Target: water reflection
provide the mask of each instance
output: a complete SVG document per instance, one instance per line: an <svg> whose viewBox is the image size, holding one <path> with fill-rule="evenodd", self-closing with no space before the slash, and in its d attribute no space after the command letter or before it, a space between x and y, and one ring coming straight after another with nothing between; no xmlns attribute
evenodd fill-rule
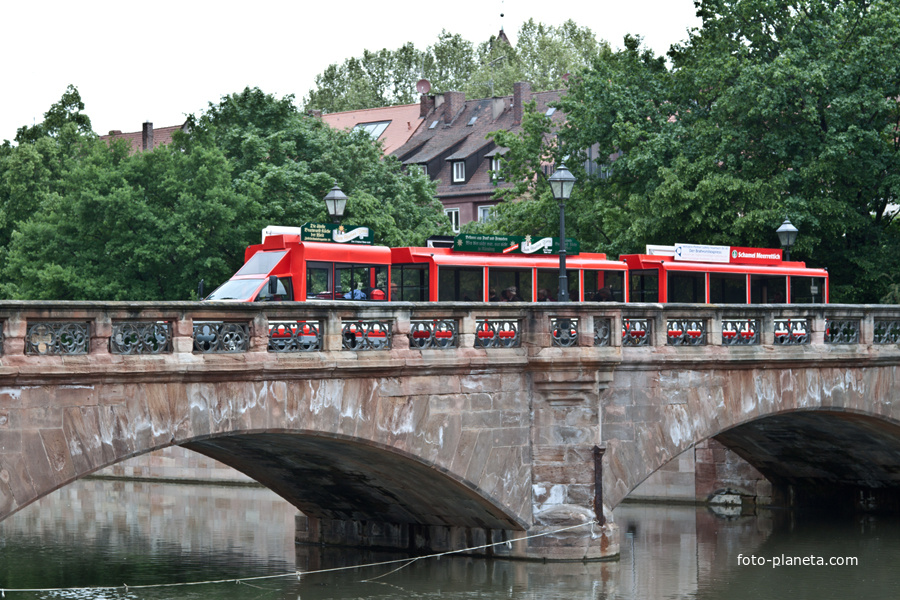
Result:
<svg viewBox="0 0 900 600"><path fill-rule="evenodd" d="M0 524L0 588L72 588L80 586L117 586L110 590L68 590L7 594L14 598L133 599L285 598L289 600L447 598L601 599L686 598L796 598L895 597L900 527L895 520L856 517L838 522L798 520L785 512L721 518L701 507L623 504L615 513L623 533L621 561L608 563L533 563L448 556L407 562L403 556L293 545L294 508L264 489L114 482L80 481L26 508ZM772 559L781 556L856 556L860 564L846 567L797 567L747 566L739 564L739 555ZM138 586L209 580L230 580L220 584L145 588ZM359 567L392 560L403 561ZM306 572L299 579L294 570Z"/></svg>

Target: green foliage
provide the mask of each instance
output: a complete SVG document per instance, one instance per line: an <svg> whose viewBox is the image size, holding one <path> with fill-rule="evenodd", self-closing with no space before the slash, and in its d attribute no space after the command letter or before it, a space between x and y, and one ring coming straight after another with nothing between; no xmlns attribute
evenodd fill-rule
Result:
<svg viewBox="0 0 900 600"><path fill-rule="evenodd" d="M324 124L321 120L301 115L293 106L293 98L289 96L279 101L256 89L246 89L240 94L231 95L209 109L201 118L192 120L192 135L195 140L213 139L235 166L233 176L236 189L252 200L250 214L257 218L247 220L248 234L270 224L301 224L307 221L322 221L328 219L322 199L336 181L349 198L344 223L370 224L363 221L372 211L364 208L374 199L378 204L377 211L390 218L384 227L374 227L376 243L400 245L420 244L443 227L446 221L440 202L434 198L434 187L427 177L419 173L404 174L398 161L392 157L381 157L381 148L363 131L338 131Z"/></svg>
<svg viewBox="0 0 900 600"><path fill-rule="evenodd" d="M17 298L38 299L101 299L120 300L185 298L203 275L229 276L233 262L242 258L242 241L234 235L233 224L237 221L241 199L230 186L230 165L218 149L198 147L184 153L166 145L148 153L126 156L123 148L110 148L97 140L84 140L84 155L63 173L58 188L44 197L36 214L18 223L8 247L8 256L3 269L3 294Z"/></svg>
<svg viewBox="0 0 900 600"><path fill-rule="evenodd" d="M15 141L19 143L35 142L44 136L57 136L61 134L66 125L72 125L77 132L82 135L92 135L90 118L82 112L85 107L77 88L70 84L58 103L54 103L44 115L44 121L40 124L31 127L25 126L18 128Z"/></svg>
<svg viewBox="0 0 900 600"><path fill-rule="evenodd" d="M347 59L342 65L332 64L316 77L316 88L310 91L304 103L306 110L316 109L333 112L412 103L417 99L415 84L423 76L432 83L432 92L463 91L471 98L511 95L513 82L530 81L536 90L559 89L563 84L563 77L584 67L598 54L609 51L607 44L598 42L590 29L580 27L570 20L559 27L545 25L529 20L520 27L516 49L498 35L477 46L457 35L443 30L436 43L422 51L408 43L395 50L364 51L363 56Z"/></svg>
<svg viewBox="0 0 900 600"><path fill-rule="evenodd" d="M472 75L476 65L475 58L475 51L472 42L464 39L458 34L451 34L443 29L436 43L425 50L423 76L429 80L432 85L432 91L436 93L451 91L463 90Z"/></svg>
<svg viewBox="0 0 900 600"><path fill-rule="evenodd" d="M410 42L394 51L383 49L376 52L364 51L363 57L347 59L342 65L332 64L316 77L316 89L310 91L306 104L307 109L319 109L329 112L349 110L358 107L381 106L393 104L407 104L415 101L415 83L424 57Z"/></svg>
<svg viewBox="0 0 900 600"><path fill-rule="evenodd" d="M545 145L544 154L563 159L580 181L567 213L576 215L571 226L583 247L615 254L642 250L646 243L690 242L778 247L775 229L787 215L801 232L791 256L832 272L832 301L876 302L889 296L890 275L900 268L900 237L894 217L900 182L900 144L897 133L900 116L900 5L879 0L701 0L696 3L704 25L669 52L670 64L642 49L639 38L626 38L623 50L596 58L590 68L571 80L568 93L558 105L568 116L557 141ZM616 156L609 179L587 175L584 165L589 148L595 156ZM505 157L510 165L526 163L520 152L537 153L524 140L519 147L506 143L512 150ZM525 209L515 208L509 223L519 225ZM531 177L530 188L540 194L541 177ZM504 227L505 211L498 211L496 227Z"/></svg>
<svg viewBox="0 0 900 600"><path fill-rule="evenodd" d="M0 149L0 270L0 295L24 299L168 300L190 298L201 278L211 285L225 280L242 264L244 247L257 241L265 225L295 225L326 219L323 197L336 180L350 198L345 222L372 225L377 243L418 244L447 226L432 183L422 174L405 175L395 159L381 160L381 150L364 133L335 131L316 119L299 114L290 96L278 99L250 87L210 105L206 113L189 118L190 133L177 134L173 144L130 156L123 141L107 145L92 135L81 134L74 123L65 122L51 135Z"/></svg>
<svg viewBox="0 0 900 600"><path fill-rule="evenodd" d="M480 45L476 57L478 65L465 89L467 96L475 98L508 95L512 94L514 82L529 81L535 91L563 88L566 76L579 72L590 64L594 58L610 53L607 42L598 42L593 32L588 28L580 27L570 19L558 27L537 23L530 19L521 25L518 33L516 47L510 46L495 36Z"/></svg>
<svg viewBox="0 0 900 600"><path fill-rule="evenodd" d="M536 104L534 100L525 106L520 132L499 131L489 134L498 146L508 148L508 152L501 156L501 174L512 186L497 188L496 198L504 200L493 208L492 219L485 223L468 224L467 231L502 234L514 231L525 231L532 235L558 235L559 226L557 217L558 209L541 166L548 163L558 154L550 118L535 110Z"/></svg>

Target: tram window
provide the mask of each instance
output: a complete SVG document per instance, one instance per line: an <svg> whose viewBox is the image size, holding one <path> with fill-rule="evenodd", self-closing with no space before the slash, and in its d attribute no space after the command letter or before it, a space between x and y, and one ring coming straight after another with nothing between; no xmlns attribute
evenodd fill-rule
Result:
<svg viewBox="0 0 900 600"><path fill-rule="evenodd" d="M366 287L367 275L366 267L359 267L352 265L335 265L335 299L362 300L367 298L364 288Z"/></svg>
<svg viewBox="0 0 900 600"><path fill-rule="evenodd" d="M255 253L238 271L235 275L253 275L268 274L278 263L285 255L287 251L266 251Z"/></svg>
<svg viewBox="0 0 900 600"><path fill-rule="evenodd" d="M697 273L674 271L667 274L667 302L702 303L706 303L705 273Z"/></svg>
<svg viewBox="0 0 900 600"><path fill-rule="evenodd" d="M746 275L734 274L710 273L710 302L716 304L747 304L746 287Z"/></svg>
<svg viewBox="0 0 900 600"><path fill-rule="evenodd" d="M532 269L510 269L490 268L488 277L490 293L489 298L496 296L501 301L508 300L523 301L528 302L532 301Z"/></svg>
<svg viewBox="0 0 900 600"><path fill-rule="evenodd" d="M429 300L429 277L428 266L423 264L414 264L410 265L394 265L391 271L392 283L391 300L420 302Z"/></svg>
<svg viewBox="0 0 900 600"><path fill-rule="evenodd" d="M629 272L629 302L659 302L659 276L657 270L637 270Z"/></svg>
<svg viewBox="0 0 900 600"><path fill-rule="evenodd" d="M333 295L333 291L331 285L332 265L328 263L318 263L308 262L306 270L306 295L308 299L332 299Z"/></svg>
<svg viewBox="0 0 900 600"><path fill-rule="evenodd" d="M386 296L387 274L387 267L380 265L360 265L336 263L323 263L307 262L307 298L326 299L371 300L384 300Z"/></svg>
<svg viewBox="0 0 900 600"><path fill-rule="evenodd" d="M548 297L548 301L556 301L558 296L559 288L559 270L539 269L537 275L538 301L542 301L541 296L547 293ZM570 301L577 301L580 297L578 293L578 270L566 270Z"/></svg>
<svg viewBox="0 0 900 600"><path fill-rule="evenodd" d="M335 299L360 300L382 300L386 298L385 292L387 268L383 266L335 264L335 279L337 283L335 290ZM381 293L374 293L378 289Z"/></svg>
<svg viewBox="0 0 900 600"><path fill-rule="evenodd" d="M792 304L797 303L824 303L825 285L825 281L823 277L812 277L790 276L790 300Z"/></svg>
<svg viewBox="0 0 900 600"><path fill-rule="evenodd" d="M281 277L277 279L277 288L274 296L269 294L269 290L268 281L263 285L254 301L291 301L294 299L293 294L292 281L291 277Z"/></svg>
<svg viewBox="0 0 900 600"><path fill-rule="evenodd" d="M624 286L624 272L611 270L605 271L584 270L584 278L585 292L584 297L586 301L615 301L620 302L624 300L623 294Z"/></svg>
<svg viewBox="0 0 900 600"><path fill-rule="evenodd" d="M483 292L483 269L466 267L439 267L439 280L438 301L482 301L484 297Z"/></svg>
<svg viewBox="0 0 900 600"><path fill-rule="evenodd" d="M782 276L760 275L751 275L751 304L778 304L786 302L786 277Z"/></svg>

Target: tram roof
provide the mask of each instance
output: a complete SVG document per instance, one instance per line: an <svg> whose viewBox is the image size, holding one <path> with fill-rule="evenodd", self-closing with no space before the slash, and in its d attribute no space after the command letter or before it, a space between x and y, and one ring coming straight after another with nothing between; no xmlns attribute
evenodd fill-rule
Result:
<svg viewBox="0 0 900 600"><path fill-rule="evenodd" d="M828 269L820 268L807 268L804 262L798 261L782 262L777 264L767 265L715 263L676 261L667 256L655 255L637 254L633 255L624 255L620 257L633 270L662 268L668 271L706 272L721 273L814 276L828 277Z"/></svg>
<svg viewBox="0 0 900 600"><path fill-rule="evenodd" d="M459 252L449 248L408 247L391 249L394 264L425 262L433 263L440 266L474 266L542 268L559 269L559 255L531 254L510 254ZM605 254L597 253L581 253L566 257L567 268L582 269L587 268L621 270L626 270L626 262L619 260L609 260Z"/></svg>
<svg viewBox="0 0 900 600"><path fill-rule="evenodd" d="M245 261L257 252L287 249L298 249L303 260L331 262L374 264L390 264L391 258L391 249L387 247L361 244L346 244L300 241L299 235L275 235L266 237L264 243L248 247L245 256Z"/></svg>

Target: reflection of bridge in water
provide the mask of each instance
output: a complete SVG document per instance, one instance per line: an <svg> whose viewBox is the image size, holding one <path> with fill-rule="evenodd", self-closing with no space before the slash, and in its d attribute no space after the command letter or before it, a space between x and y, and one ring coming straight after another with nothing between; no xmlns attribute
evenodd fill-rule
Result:
<svg viewBox="0 0 900 600"><path fill-rule="evenodd" d="M443 305L324 303L254 305L8 302L0 304L3 333L0 373L0 518L74 480L128 458L173 445L187 447L239 469L287 499L307 516L297 534L314 542L442 550L510 540L494 549L495 554L547 558L596 558L617 553L618 535L612 523L536 537L564 527L608 519L611 509L649 475L690 446L715 436L772 480L776 498L842 494L880 503L882 491L895 492L900 449L897 366L900 362L900 308L863 306L684 306L579 304Z"/></svg>

